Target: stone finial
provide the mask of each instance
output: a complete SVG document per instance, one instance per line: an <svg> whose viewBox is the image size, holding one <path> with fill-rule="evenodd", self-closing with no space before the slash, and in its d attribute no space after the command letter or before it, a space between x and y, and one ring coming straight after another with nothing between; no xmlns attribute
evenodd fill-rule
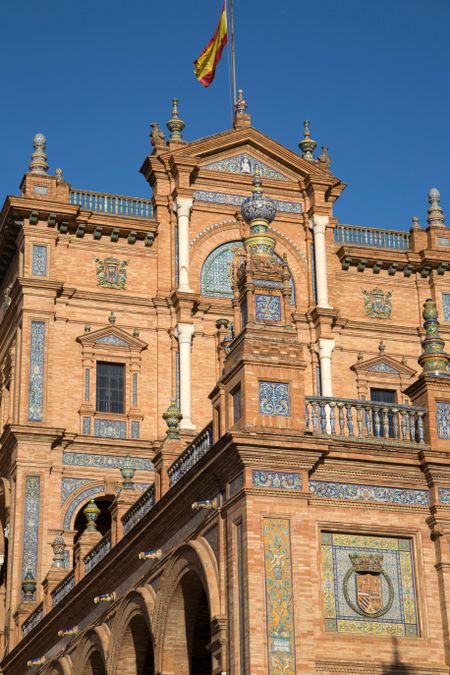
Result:
<svg viewBox="0 0 450 675"><path fill-rule="evenodd" d="M385 345L383 340L381 340L379 344L378 349L380 353L384 353L385 351Z"/></svg>
<svg viewBox="0 0 450 675"><path fill-rule="evenodd" d="M251 126L251 116L246 112L247 108L247 103L244 97L244 93L242 89L239 89L237 95L237 99L234 106L234 113L233 128L236 130L247 128Z"/></svg>
<svg viewBox="0 0 450 675"><path fill-rule="evenodd" d="M25 602L30 602L34 600L37 586L36 580L31 569L32 568L28 568L24 577L21 585Z"/></svg>
<svg viewBox="0 0 450 675"><path fill-rule="evenodd" d="M134 462L131 457L128 455L122 460L120 469L123 480L122 487L129 490L134 488L133 481L135 471L135 466Z"/></svg>
<svg viewBox="0 0 450 675"><path fill-rule="evenodd" d="M167 434L167 438L178 439L179 437L179 426L183 416L178 408L176 398L172 398L168 409L164 412L162 416L166 423L168 428Z"/></svg>
<svg viewBox="0 0 450 675"><path fill-rule="evenodd" d="M96 504L94 499L92 497L86 506L83 510L83 514L85 515L87 522L86 532L97 532L96 522L100 513L100 510Z"/></svg>
<svg viewBox="0 0 450 675"><path fill-rule="evenodd" d="M56 535L56 536L51 545L53 550L53 557L52 568L65 568L65 551L66 545L63 537L63 533L61 532Z"/></svg>
<svg viewBox="0 0 450 675"><path fill-rule="evenodd" d="M411 231L416 231L421 229L421 227L418 216L413 216L412 218L411 227Z"/></svg>
<svg viewBox="0 0 450 675"><path fill-rule="evenodd" d="M185 126L185 122L179 117L178 106L179 101L178 98L172 98L172 116L166 124L169 130L170 134L170 141L183 141L182 132Z"/></svg>
<svg viewBox="0 0 450 675"><path fill-rule="evenodd" d="M138 328L134 328L133 331L132 335L137 338L138 338L140 334L140 330Z"/></svg>
<svg viewBox="0 0 450 675"><path fill-rule="evenodd" d="M245 113L247 108L247 103L245 99L244 98L244 94L243 89L239 89L237 95L237 100L235 104L235 113Z"/></svg>
<svg viewBox="0 0 450 675"><path fill-rule="evenodd" d="M326 146L322 146L322 151L321 155L318 156L317 160L326 171L330 171L331 169L331 162L332 162L331 158L328 154L328 149Z"/></svg>
<svg viewBox="0 0 450 675"><path fill-rule="evenodd" d="M440 194L437 188L431 188L428 194L428 199L430 206L428 209L427 221L429 226L440 227L444 227L445 223L444 212L440 205Z"/></svg>
<svg viewBox="0 0 450 675"><path fill-rule="evenodd" d="M422 343L422 353L419 358L418 361L422 368L423 374L450 378L450 374L448 368L450 361L450 357L443 349L445 344L444 340L440 337L438 315L436 304L432 299L427 299L424 304L423 317L426 336Z"/></svg>
<svg viewBox="0 0 450 675"><path fill-rule="evenodd" d="M164 132L160 129L157 122L152 122L150 125L151 129L150 134L150 141L153 148L157 149L162 148L167 148L166 144Z"/></svg>
<svg viewBox="0 0 450 675"><path fill-rule="evenodd" d="M30 172L40 174L46 174L48 168L47 157L45 152L46 142L46 137L41 133L39 133L34 136L33 146L34 144L34 151L31 156L31 161L29 165Z"/></svg>
<svg viewBox="0 0 450 675"><path fill-rule="evenodd" d="M55 173L56 181L57 185L63 185L65 182L63 174L63 170L60 168L56 168Z"/></svg>
<svg viewBox="0 0 450 675"><path fill-rule="evenodd" d="M114 325L116 322L116 317L114 311L111 311L108 317L108 320L111 325Z"/></svg>
<svg viewBox="0 0 450 675"><path fill-rule="evenodd" d="M299 146L303 154L303 158L309 161L314 161L314 151L317 145L316 141L310 138L310 124L309 120L304 120L304 138L299 142Z"/></svg>

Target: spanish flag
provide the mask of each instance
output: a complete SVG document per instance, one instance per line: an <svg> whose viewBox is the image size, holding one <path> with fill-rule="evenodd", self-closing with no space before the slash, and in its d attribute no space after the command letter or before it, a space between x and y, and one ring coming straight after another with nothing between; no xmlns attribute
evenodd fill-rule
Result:
<svg viewBox="0 0 450 675"><path fill-rule="evenodd" d="M221 57L222 52L228 41L226 11L224 3L219 22L215 32L208 44L194 63L195 67L194 74L202 85L208 87L214 79L216 67Z"/></svg>

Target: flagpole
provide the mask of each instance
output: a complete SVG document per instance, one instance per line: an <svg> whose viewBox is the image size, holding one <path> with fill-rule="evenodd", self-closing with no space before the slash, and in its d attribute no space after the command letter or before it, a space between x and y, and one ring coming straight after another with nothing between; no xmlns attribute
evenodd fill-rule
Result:
<svg viewBox="0 0 450 675"><path fill-rule="evenodd" d="M230 40L231 62L231 73L232 87L233 105L233 109L232 114L234 119L234 107L237 101L236 76L235 51L234 28L234 19L233 4L233 0L228 0L229 9L230 29Z"/></svg>

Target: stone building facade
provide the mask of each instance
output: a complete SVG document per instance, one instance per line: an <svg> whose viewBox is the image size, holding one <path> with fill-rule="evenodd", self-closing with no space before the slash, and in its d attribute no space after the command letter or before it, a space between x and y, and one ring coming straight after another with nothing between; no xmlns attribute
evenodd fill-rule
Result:
<svg viewBox="0 0 450 675"><path fill-rule="evenodd" d="M450 376L444 342L450 343L450 237L436 188L430 191L426 228L414 217L410 230L394 231L340 224L332 211L346 184L333 175L326 147L317 158L308 123L296 154L254 129L241 95L232 130L189 143L175 101L167 137L152 123L151 151L141 168L153 196L143 199L73 189L59 169L49 174L44 136L36 135L32 160L20 186L20 195L7 197L0 215L0 384L1 388L0 589L0 636L3 673L61 675L159 675L334 673L443 675L450 672Z"/></svg>

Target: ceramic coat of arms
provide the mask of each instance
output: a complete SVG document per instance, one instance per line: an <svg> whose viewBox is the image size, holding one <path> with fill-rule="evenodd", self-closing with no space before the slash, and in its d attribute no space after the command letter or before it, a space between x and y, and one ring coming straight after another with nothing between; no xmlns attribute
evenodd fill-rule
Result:
<svg viewBox="0 0 450 675"><path fill-rule="evenodd" d="M97 285L108 288L119 289L124 289L126 285L127 273L126 268L128 264L126 260L121 261L112 257L108 257L104 259L96 258L95 260L97 268Z"/></svg>
<svg viewBox="0 0 450 675"><path fill-rule="evenodd" d="M376 288L370 291L363 290L365 311L368 316L372 318L390 318L392 313L392 306L391 301L392 291L383 292L380 288Z"/></svg>
<svg viewBox="0 0 450 675"><path fill-rule="evenodd" d="M383 569L383 555L371 554L356 554L349 554L352 566L348 571L344 579L344 595L347 602L354 611L361 615L369 617L378 617L386 614L392 605L394 598L394 593L392 583L388 575ZM349 584L354 582L357 606L352 602L349 591ZM387 597L384 597L382 582L383 577L387 587Z"/></svg>

